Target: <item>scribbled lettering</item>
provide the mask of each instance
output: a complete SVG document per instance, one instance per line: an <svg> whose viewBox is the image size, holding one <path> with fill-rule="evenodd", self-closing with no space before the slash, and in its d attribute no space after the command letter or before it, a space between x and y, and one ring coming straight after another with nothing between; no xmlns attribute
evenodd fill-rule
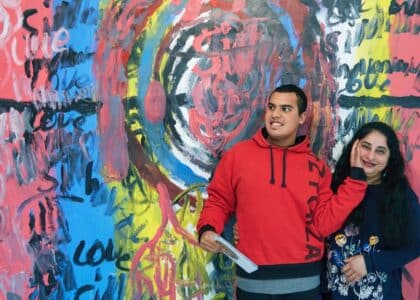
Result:
<svg viewBox="0 0 420 300"><path fill-rule="evenodd" d="M360 16L360 15L363 10L363 3L360 1L351 1L346 0L342 1L334 1L334 4L328 6L327 21L329 25L334 25L347 22L353 26L355 22Z"/></svg>
<svg viewBox="0 0 420 300"><path fill-rule="evenodd" d="M94 284L88 284L84 285L77 289L74 299L76 300L80 299L83 295L88 293L93 294L90 298L94 299L111 300L115 299L119 300L123 299L123 294L125 290L126 282L126 274L121 273L117 278L115 275L109 275L108 278L106 287L101 296L99 288L95 288ZM95 278L95 281L100 281L100 278Z"/></svg>
<svg viewBox="0 0 420 300"><path fill-rule="evenodd" d="M66 46L70 39L70 35L68 31L64 28L59 28L54 34L53 39L51 45L52 51L61 53L62 52L68 49L64 46Z"/></svg>
<svg viewBox="0 0 420 300"><path fill-rule="evenodd" d="M381 7L376 7L376 13L370 18L363 18L356 23L353 30L347 30L340 32L329 33L327 37L332 34L336 35L341 34L345 35L344 48L345 53L352 53L353 48L358 48L365 40L382 39L384 33L400 34L403 33L411 33L415 35L419 32L419 26L412 16L404 15L399 15L391 21L390 15L385 12ZM331 37L328 44L332 43Z"/></svg>
<svg viewBox="0 0 420 300"><path fill-rule="evenodd" d="M411 3L408 2L410 1L404 1L400 4L395 0L391 0L391 2L388 11L390 15L398 14L402 10L404 10L404 14L408 16L412 16L415 14L420 14L420 8L418 5L418 1L411 1Z"/></svg>
<svg viewBox="0 0 420 300"><path fill-rule="evenodd" d="M23 12L23 28L30 32L32 34L38 34L38 32L37 28L33 27L34 26L29 25L28 21L29 17L30 17L38 13L38 10L36 9L28 9Z"/></svg>
<svg viewBox="0 0 420 300"><path fill-rule="evenodd" d="M93 177L93 161L91 161L86 165L85 178L85 194L89 196L90 194L90 202L93 208L102 205L106 205L105 215L110 216L118 209L119 205L114 205L116 197L116 190L114 186L110 191L106 184L102 183L96 178ZM132 224L132 214L129 214L125 220L123 220L118 224L116 229L120 230L124 227Z"/></svg>
<svg viewBox="0 0 420 300"><path fill-rule="evenodd" d="M388 87L390 83L389 79L383 79L381 82L378 75L383 74L388 74L397 72L402 73L406 76L410 74L417 74L420 68L420 64L414 62L414 57L411 58L410 62L394 57L393 61L387 60L375 60L371 58L367 63L366 59L362 59L351 68L346 64L341 65L339 69L339 75L348 78L345 88L347 92L354 93L358 92L362 88L371 89L378 86L383 92Z"/></svg>
<svg viewBox="0 0 420 300"><path fill-rule="evenodd" d="M75 300L79 300L82 294L84 294L92 290L94 290L94 285L88 284L89 285L84 285L79 288L75 294Z"/></svg>
<svg viewBox="0 0 420 300"><path fill-rule="evenodd" d="M47 181L51 183L51 186L48 188L44 188L38 187L37 190L41 192L47 192L55 190L59 184L58 180L52 176L45 172L43 172L42 177L45 181Z"/></svg>
<svg viewBox="0 0 420 300"><path fill-rule="evenodd" d="M25 53L26 58L24 64L24 68L26 76L31 79L31 88L35 88L38 77L41 70L48 65L46 65L47 61L43 58L37 57L37 53L40 47L39 36L39 30L29 24L29 18L33 16L38 13L38 9L28 9L23 12L23 28L29 32L24 38L26 42ZM45 45L42 49L46 49Z"/></svg>
<svg viewBox="0 0 420 300"><path fill-rule="evenodd" d="M96 25L98 16L97 10L92 7L81 9L84 7L84 3L80 0L70 1L63 1L60 5L56 5L54 19L54 24L55 28L65 27L70 28L75 27L77 23L86 24Z"/></svg>
<svg viewBox="0 0 420 300"><path fill-rule="evenodd" d="M44 84L36 85L41 71L45 70L48 80L56 73L63 52L67 50L66 45L70 39L69 31L62 27L57 29L55 33L51 31L51 27L47 17L43 17L43 29L41 34L38 29L30 25L29 24L29 18L39 12L35 9L29 9L24 12L23 28L29 32L28 34L24 35L25 45L25 55L24 68L26 76L31 79L31 89L39 88L41 89L47 89L47 85ZM35 97L40 94L39 91L34 93ZM50 91L47 91L47 96L52 97L48 94L54 92ZM46 98L47 101L56 100L54 99ZM56 53L53 60L52 52ZM18 57L17 52L13 57ZM41 97L38 101L39 101L45 98Z"/></svg>
<svg viewBox="0 0 420 300"><path fill-rule="evenodd" d="M80 101L76 103L65 103L55 108L50 105L39 111L33 103L27 103L12 101L0 101L0 123L12 117L17 124L18 119L22 127L18 130L6 127L2 136L9 136L8 147L2 147L0 152L4 160L3 169L14 168L17 180L21 184L32 181L38 177L43 180L43 185L37 188L39 192L46 192L56 188L60 185L60 190L68 196L68 186L74 182L75 178L84 178L86 170L81 166L86 166L91 159L89 151L96 142L97 135L95 130L86 130L86 119L97 110L96 104L90 101ZM60 168L59 176L55 176L50 170L58 164ZM11 112L10 116L6 112Z"/></svg>
<svg viewBox="0 0 420 300"><path fill-rule="evenodd" d="M350 47L357 47L361 45L364 40L370 40L376 37L380 39L384 30L384 25L383 10L377 14L370 20L365 18L359 23L356 25L356 29L354 32L354 36L351 35L350 31L346 31L348 32L347 38L345 43L346 47L346 52L350 53Z"/></svg>
<svg viewBox="0 0 420 300"><path fill-rule="evenodd" d="M85 193L88 195L90 195L98 190L99 190L99 182L97 178L93 178L92 175L92 171L93 163L92 161L87 164L86 170L85 189Z"/></svg>
<svg viewBox="0 0 420 300"><path fill-rule="evenodd" d="M326 43L329 49L330 49L334 52L338 52L339 49L337 44L338 38L338 37L340 34L340 32L339 31L335 31L327 34L325 40L326 38Z"/></svg>
<svg viewBox="0 0 420 300"><path fill-rule="evenodd" d="M112 239L109 239L105 248L101 241L96 240L89 248L85 254L85 258L82 262L81 257L86 244L85 240L81 240L75 251L73 258L74 264L82 266L86 265L93 266L98 266L104 261L110 262L115 260L115 264L118 269L125 271L129 271L129 269L121 264L130 259L130 255L127 253L122 253L122 247L117 251L114 250L114 245Z"/></svg>

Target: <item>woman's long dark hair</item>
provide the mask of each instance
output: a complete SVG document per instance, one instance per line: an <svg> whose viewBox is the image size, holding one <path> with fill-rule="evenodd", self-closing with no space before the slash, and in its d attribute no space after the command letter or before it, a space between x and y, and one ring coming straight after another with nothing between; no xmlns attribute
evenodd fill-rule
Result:
<svg viewBox="0 0 420 300"><path fill-rule="evenodd" d="M409 183L405 174L405 163L395 131L389 126L382 122L371 122L365 124L358 129L349 143L345 148L341 156L336 164L331 185L334 192L338 190L339 185L343 183L344 179L350 175L350 156L352 147L355 141L363 138L374 131L378 132L385 136L390 153L389 161L382 175L382 180L381 184L384 190L383 197L380 202L380 217L384 246L387 248L396 248L404 244L408 243L410 238L406 233L409 217L408 191L410 190ZM360 205L354 209L347 219L346 223L360 224L363 219L363 200Z"/></svg>

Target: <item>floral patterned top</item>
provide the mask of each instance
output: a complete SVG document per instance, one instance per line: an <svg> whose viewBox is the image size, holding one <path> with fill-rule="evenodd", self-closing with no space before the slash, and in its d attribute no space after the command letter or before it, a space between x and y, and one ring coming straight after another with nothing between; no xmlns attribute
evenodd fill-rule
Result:
<svg viewBox="0 0 420 300"><path fill-rule="evenodd" d="M402 249L388 250L382 249L381 240L381 233L379 221L379 202L383 197L383 191L380 185L370 185L367 190L365 197L361 205L363 206L363 220L359 227L352 224L348 224L327 239L327 271L328 289L332 295L332 299L401 299L401 276L402 268L405 264L419 256L420 232L419 234L420 222L420 212L418 201L416 195L410 190L408 194L408 199L412 205L412 228L407 228L411 234L415 234L416 238L416 243L409 247ZM356 255L363 255L365 260L368 274L355 284L351 285L347 284L345 277L341 272L345 259Z"/></svg>

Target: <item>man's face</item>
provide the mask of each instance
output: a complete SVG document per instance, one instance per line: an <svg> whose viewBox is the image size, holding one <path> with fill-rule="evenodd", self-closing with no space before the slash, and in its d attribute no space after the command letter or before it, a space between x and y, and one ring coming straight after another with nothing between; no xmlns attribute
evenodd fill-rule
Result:
<svg viewBox="0 0 420 300"><path fill-rule="evenodd" d="M268 139L270 143L284 147L294 144L299 126L305 122L305 112L299 115L298 104L298 100L296 94L292 92L280 93L276 92L271 95L266 107L264 120L266 129L268 133Z"/></svg>

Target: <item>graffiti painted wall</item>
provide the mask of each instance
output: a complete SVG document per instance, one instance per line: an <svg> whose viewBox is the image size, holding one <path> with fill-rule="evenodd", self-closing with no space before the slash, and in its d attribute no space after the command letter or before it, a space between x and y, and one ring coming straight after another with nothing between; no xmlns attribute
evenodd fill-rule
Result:
<svg viewBox="0 0 420 300"><path fill-rule="evenodd" d="M197 247L195 225L206 195L205 186L221 154L237 141L247 138L259 127L265 99L272 88L281 83L294 83L303 87L309 96L312 113L302 132L310 134L314 151L333 164L354 129L368 120L384 120L398 131L414 188L419 196L420 156L420 90L419 61L420 3L415 0L316 0L250 1L122 0L58 1L0 0L0 299L233 299L234 267L224 256L211 256ZM404 292L408 299L419 299L419 263L410 265L414 283L405 282Z"/></svg>

